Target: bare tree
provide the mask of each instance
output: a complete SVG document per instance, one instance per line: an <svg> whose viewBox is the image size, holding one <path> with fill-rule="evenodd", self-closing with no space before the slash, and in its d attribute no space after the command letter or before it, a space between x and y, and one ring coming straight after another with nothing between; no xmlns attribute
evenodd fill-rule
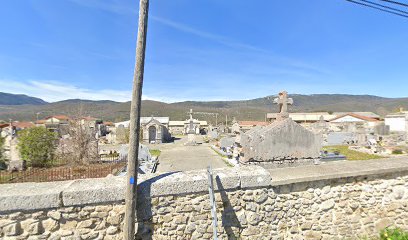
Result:
<svg viewBox="0 0 408 240"><path fill-rule="evenodd" d="M60 145L58 153L61 159L71 164L88 164L95 161L99 160L98 149L98 141L96 138L96 129L88 125L83 121L79 120L71 120L69 124L68 138L62 139Z"/></svg>

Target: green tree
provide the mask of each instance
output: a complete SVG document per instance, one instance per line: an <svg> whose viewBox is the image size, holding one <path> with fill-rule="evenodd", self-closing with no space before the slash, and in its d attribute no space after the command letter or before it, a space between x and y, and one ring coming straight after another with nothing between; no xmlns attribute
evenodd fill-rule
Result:
<svg viewBox="0 0 408 240"><path fill-rule="evenodd" d="M19 139L18 147L21 155L22 159L30 163L34 167L42 167L51 166L53 161L56 147L57 134L49 131L43 127L36 127L32 128L26 129L18 133Z"/></svg>
<svg viewBox="0 0 408 240"><path fill-rule="evenodd" d="M5 140L4 138L0 136L0 166L2 163L3 165L6 159L4 152L4 146Z"/></svg>

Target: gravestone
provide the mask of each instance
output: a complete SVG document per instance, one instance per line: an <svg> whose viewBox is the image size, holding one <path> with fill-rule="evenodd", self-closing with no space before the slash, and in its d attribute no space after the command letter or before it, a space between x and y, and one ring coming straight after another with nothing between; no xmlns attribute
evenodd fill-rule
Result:
<svg viewBox="0 0 408 240"><path fill-rule="evenodd" d="M139 145L138 160L139 164L138 173L144 174L147 173L152 173L155 169L155 167L158 161L154 158L151 156L149 148L146 146L141 144ZM124 144L126 145L122 145L119 151L119 160L124 161L126 161L128 156L129 146L128 144ZM120 174L121 175L125 175L126 171Z"/></svg>
<svg viewBox="0 0 408 240"><path fill-rule="evenodd" d="M374 127L374 132L375 134L384 136L386 135L390 135L390 127L389 125L381 124Z"/></svg>
<svg viewBox="0 0 408 240"><path fill-rule="evenodd" d="M240 159L240 163L245 164L258 164L273 168L278 167L313 164L320 159L321 141L321 137L306 129L289 118L287 107L288 104L293 104L293 100L287 97L287 92L280 92L279 97L273 101L279 105L279 113L276 121L267 126L259 126L252 129L242 135L240 142L242 147Z"/></svg>
<svg viewBox="0 0 408 240"><path fill-rule="evenodd" d="M225 137L221 139L220 142L220 147L223 148L231 147L233 146L235 142L235 138L231 137Z"/></svg>
<svg viewBox="0 0 408 240"><path fill-rule="evenodd" d="M193 114L193 110L191 108L189 113L190 117L187 132L187 142L183 145L189 146L193 146L197 145L196 138L196 130L194 124L194 120L192 114Z"/></svg>
<svg viewBox="0 0 408 240"><path fill-rule="evenodd" d="M219 136L218 131L214 129L214 130L209 131L207 134L208 137L212 139L217 139Z"/></svg>
<svg viewBox="0 0 408 240"><path fill-rule="evenodd" d="M232 123L231 130L233 134L236 134L240 132L240 128L239 124L236 120L234 116Z"/></svg>
<svg viewBox="0 0 408 240"><path fill-rule="evenodd" d="M288 109L288 105L293 105L293 100L292 98L288 98L288 93L285 91L283 91L279 93L277 98L274 99L274 103L278 105L279 107L279 112L277 115L277 120L280 120L285 119L289 117Z"/></svg>
<svg viewBox="0 0 408 240"><path fill-rule="evenodd" d="M328 146L341 145L350 144L354 142L356 142L359 140L356 138L356 134L351 132L329 132L327 136L327 144Z"/></svg>
<svg viewBox="0 0 408 240"><path fill-rule="evenodd" d="M26 165L25 161L22 160L18 149L18 141L17 137L13 136L14 135L10 135L6 138L6 142L8 142L9 150L9 154L8 171L20 171L25 170L26 166Z"/></svg>

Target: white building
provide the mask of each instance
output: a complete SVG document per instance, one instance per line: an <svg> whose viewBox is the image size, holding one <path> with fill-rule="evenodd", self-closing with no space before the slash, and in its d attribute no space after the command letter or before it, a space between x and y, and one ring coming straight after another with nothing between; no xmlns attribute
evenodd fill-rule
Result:
<svg viewBox="0 0 408 240"><path fill-rule="evenodd" d="M390 131L397 132L406 132L408 129L408 112L399 112L401 113L390 114L385 117L385 125L387 125L390 127Z"/></svg>
<svg viewBox="0 0 408 240"><path fill-rule="evenodd" d="M190 123L189 119L184 121L170 121L169 124L169 130L171 134L179 135L183 134L187 134L188 127ZM200 121L196 119L193 119L193 123L196 134L200 134L201 131L207 131L208 129L208 125L207 121Z"/></svg>
<svg viewBox="0 0 408 240"><path fill-rule="evenodd" d="M377 119L365 116L360 115L353 113L348 113L343 115L342 115L330 120L330 123L339 124L360 124L365 125L369 127L373 127L381 123L381 121Z"/></svg>
<svg viewBox="0 0 408 240"><path fill-rule="evenodd" d="M314 123L320 121L321 117L323 120L328 121L337 116L333 115L327 112L310 112L308 113L289 113L289 117L294 121L298 123ZM278 114L276 113L268 113L267 116L267 121L272 122L276 120Z"/></svg>

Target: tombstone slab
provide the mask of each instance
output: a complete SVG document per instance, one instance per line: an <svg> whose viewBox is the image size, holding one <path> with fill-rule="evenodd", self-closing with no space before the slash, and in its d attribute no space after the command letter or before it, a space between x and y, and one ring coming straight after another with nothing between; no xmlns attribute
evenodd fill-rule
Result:
<svg viewBox="0 0 408 240"><path fill-rule="evenodd" d="M242 135L241 140L242 149L240 161L241 163L258 162L280 163L287 162L294 162L306 159L316 159L320 158L321 142L320 136L309 131L289 118L287 118L275 122L265 127L260 127L254 128Z"/></svg>

